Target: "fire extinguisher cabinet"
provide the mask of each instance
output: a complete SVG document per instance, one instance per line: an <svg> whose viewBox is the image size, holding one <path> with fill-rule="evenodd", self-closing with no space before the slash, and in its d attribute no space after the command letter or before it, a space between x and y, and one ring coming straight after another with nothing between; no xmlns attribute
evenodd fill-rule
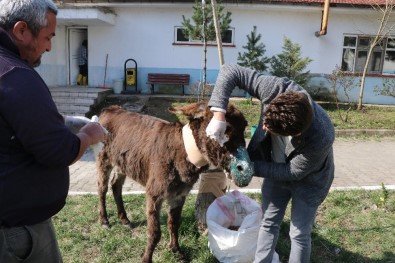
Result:
<svg viewBox="0 0 395 263"><path fill-rule="evenodd" d="M126 94L137 93L137 62L133 59L127 59L124 64L124 89L121 94Z"/></svg>

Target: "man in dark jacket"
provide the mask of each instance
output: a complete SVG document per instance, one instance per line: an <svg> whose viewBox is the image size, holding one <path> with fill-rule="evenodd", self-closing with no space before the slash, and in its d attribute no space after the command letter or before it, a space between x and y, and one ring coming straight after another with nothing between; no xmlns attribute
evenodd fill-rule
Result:
<svg viewBox="0 0 395 263"><path fill-rule="evenodd" d="M104 139L104 131L98 123L88 123L77 134L73 134L64 123L64 119L58 111L48 88L42 79L33 68L39 65L43 53L51 51L51 40L55 35L57 7L51 0L0 0L0 7L0 262L62 262L52 223L50 218L60 211L65 204L69 186L69 173L68 166L79 159L90 145L95 144Z"/></svg>
<svg viewBox="0 0 395 263"><path fill-rule="evenodd" d="M285 78L264 75L253 70L234 65L224 65L220 70L215 87L209 102L210 109L214 112L214 116L207 128L207 135L222 144L227 140L226 135L225 111L232 91L235 87L245 90L254 97L260 100L262 104L262 109L258 127L247 148L250 157L254 164L256 176L264 178L262 189L262 203L263 215L254 263L272 262L281 224L288 204L291 200L291 222L289 234L292 242L289 262L306 263L310 261L311 247L311 233L316 211L327 195L334 177L333 143L335 138L334 128L327 114L310 96L304 89L294 82Z"/></svg>

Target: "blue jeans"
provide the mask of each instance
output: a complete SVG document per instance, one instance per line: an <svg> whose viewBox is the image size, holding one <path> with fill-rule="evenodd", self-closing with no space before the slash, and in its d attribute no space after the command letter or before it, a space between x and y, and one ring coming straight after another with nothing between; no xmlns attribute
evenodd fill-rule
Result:
<svg viewBox="0 0 395 263"><path fill-rule="evenodd" d="M278 240L280 227L283 220L286 209L289 202L291 199L291 219L289 235L291 240L291 250L289 260L292 263L305 263L310 262L311 246L311 232L318 206L312 207L308 205L302 200L293 194L290 188L281 185L272 180L265 179L262 186L262 204L263 218L260 227L254 263L271 263L274 251Z"/></svg>
<svg viewBox="0 0 395 263"><path fill-rule="evenodd" d="M15 263L19 262L30 263L58 263L62 262L61 254L59 249L51 219L49 219L38 224L26 226L7 228L0 228L0 262Z"/></svg>

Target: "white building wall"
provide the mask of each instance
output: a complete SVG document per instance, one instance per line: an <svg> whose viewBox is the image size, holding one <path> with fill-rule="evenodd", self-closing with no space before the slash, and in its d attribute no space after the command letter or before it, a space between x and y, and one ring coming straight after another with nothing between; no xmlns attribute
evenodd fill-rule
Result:
<svg viewBox="0 0 395 263"><path fill-rule="evenodd" d="M191 75L191 83L187 89L191 91L195 83L203 78L203 47L174 45L174 27L182 25L182 15L191 18L193 11L191 4L175 4L170 6L156 5L137 5L119 6L112 8L116 14L114 25L98 26L88 25L89 53L89 85L93 87L103 85L104 79L106 54L108 54L106 85L112 85L113 80L124 78L124 62L130 58L137 60L138 90L144 93L150 93L150 87L146 83L148 73L153 72L180 73L187 73ZM252 31L254 24L262 37L261 41L266 45L266 56L270 57L282 52L283 37L288 37L293 42L301 45L303 57L309 56L313 61L308 65L308 70L317 76L311 82L312 89L318 86L329 86L328 82L323 76L331 73L335 66L341 64L343 37L345 33L358 34L375 34L377 30L379 21L377 16L373 16L374 11L351 8L331 8L329 13L328 30L326 35L319 37L315 37L315 32L320 30L322 9L317 7L277 6L225 5L225 10L232 13L232 21L231 26L235 28L235 47L223 47L225 63L237 63L238 52L245 52L242 46L247 44L247 36ZM53 49L51 53L46 55L38 71L50 85L64 85L68 82L64 76L66 68L66 25L59 24L57 34L53 44ZM207 55L207 79L208 83L214 83L219 69L218 48L209 45ZM395 104L394 98L373 95L373 89L376 84L381 82L381 78L368 78L365 96L372 103L386 103ZM127 67L134 67L134 63L129 63ZM356 88L355 97L360 92Z"/></svg>
<svg viewBox="0 0 395 263"><path fill-rule="evenodd" d="M44 79L47 84L51 86L64 85L66 84L66 42L65 27L58 27L56 30L56 36L52 40L52 47L49 53L47 52L43 54L42 58L42 62L40 66L35 69Z"/></svg>

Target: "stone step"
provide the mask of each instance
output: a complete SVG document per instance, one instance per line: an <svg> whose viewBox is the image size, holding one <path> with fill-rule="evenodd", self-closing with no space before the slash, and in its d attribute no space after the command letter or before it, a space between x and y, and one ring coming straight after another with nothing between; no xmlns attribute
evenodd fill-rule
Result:
<svg viewBox="0 0 395 263"><path fill-rule="evenodd" d="M81 116L85 116L91 109L91 107L103 101L106 96L112 94L112 89L91 88L87 87L71 86L67 86L65 87L49 87L54 101L57 106L60 113L64 115Z"/></svg>

